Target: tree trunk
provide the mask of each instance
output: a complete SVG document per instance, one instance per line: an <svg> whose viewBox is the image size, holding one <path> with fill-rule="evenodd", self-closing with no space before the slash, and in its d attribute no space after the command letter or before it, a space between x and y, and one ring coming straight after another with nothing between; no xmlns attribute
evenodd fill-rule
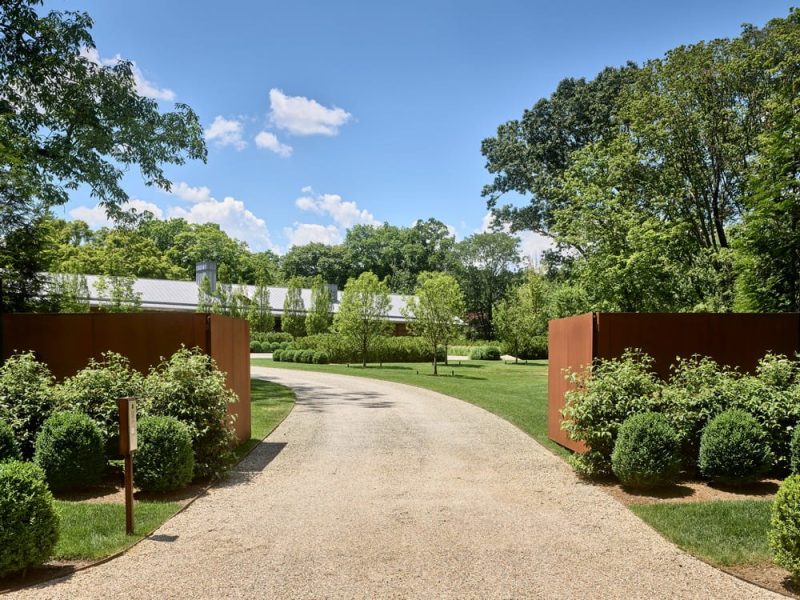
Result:
<svg viewBox="0 0 800 600"><path fill-rule="evenodd" d="M433 364L433 373L435 376L438 375L437 362L437 357L435 352L434 351Z"/></svg>

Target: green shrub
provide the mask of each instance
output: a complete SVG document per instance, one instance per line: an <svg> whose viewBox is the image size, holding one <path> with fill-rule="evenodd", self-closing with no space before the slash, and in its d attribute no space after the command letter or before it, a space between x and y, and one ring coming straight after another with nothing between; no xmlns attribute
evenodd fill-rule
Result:
<svg viewBox="0 0 800 600"><path fill-rule="evenodd" d="M224 375L218 370L214 361L197 348L191 350L183 348L151 370L145 381L145 395L148 414L174 417L188 426L191 434L195 463L194 477L207 477L217 475L225 471L233 459L232 447L235 441L232 425L232 418L227 412L229 404L237 402L236 394L227 388Z"/></svg>
<svg viewBox="0 0 800 600"><path fill-rule="evenodd" d="M119 418L117 402L118 398L127 396L140 397L143 391L143 376L131 368L129 360L124 356L111 352L105 352L100 361L90 360L86 367L56 387L56 396L58 404L68 409L81 412L89 416L99 427L103 438L105 451L108 457L118 457L119 433Z"/></svg>
<svg viewBox="0 0 800 600"><path fill-rule="evenodd" d="M795 426L793 434L791 438L790 451L790 462L791 472L793 475L800 474L800 426Z"/></svg>
<svg viewBox="0 0 800 600"><path fill-rule="evenodd" d="M43 470L50 488L55 491L86 488L98 483L102 477L106 463L103 438L99 427L91 418L81 412L62 412L51 415L45 422L37 438L34 460Z"/></svg>
<svg viewBox="0 0 800 600"><path fill-rule="evenodd" d="M680 470L680 441L677 434L663 414L648 412L634 415L625 420L619 430L611 459L612 469L614 473L624 485L636 488L645 488L666 484L675 480Z"/></svg>
<svg viewBox="0 0 800 600"><path fill-rule="evenodd" d="M772 466L773 456L769 446L767 435L763 428L753 416L741 410L731 409L720 414L710 421L703 431L701 438L699 456L699 468L703 475L719 482L733 484L755 480L766 473Z"/></svg>
<svg viewBox="0 0 800 600"><path fill-rule="evenodd" d="M499 347L494 346L481 346L473 349L470 354L470 359L475 360L499 360L501 355Z"/></svg>
<svg viewBox="0 0 800 600"><path fill-rule="evenodd" d="M4 421L0 421L0 462L3 462L11 460L21 460L22 456L12 428Z"/></svg>
<svg viewBox="0 0 800 600"><path fill-rule="evenodd" d="M260 352L260 342L256 340L251 340L249 344L250 353L256 353Z"/></svg>
<svg viewBox="0 0 800 600"><path fill-rule="evenodd" d="M283 332L251 332L251 338L260 342L279 343L288 343L294 341L290 334Z"/></svg>
<svg viewBox="0 0 800 600"><path fill-rule="evenodd" d="M662 400L663 410L678 434L681 441L681 448L683 467L688 471L693 471L697 465L701 434L708 422L717 415L733 406L739 394L738 383L739 373L720 366L713 360L706 357L694 356L688 359L679 358L671 368L671 376L668 384L664 385L662 392Z"/></svg>
<svg viewBox="0 0 800 600"><path fill-rule="evenodd" d="M313 362L315 364L328 364L329 362L328 355L324 352L320 351L314 353Z"/></svg>
<svg viewBox="0 0 800 600"><path fill-rule="evenodd" d="M289 349L283 351L281 355L281 361L286 362L294 362L296 353L299 351Z"/></svg>
<svg viewBox="0 0 800 600"><path fill-rule="evenodd" d="M770 527L768 534L769 544L774 554L776 563L790 572L795 582L800 581L800 475L792 475L782 483L772 503Z"/></svg>
<svg viewBox="0 0 800 600"><path fill-rule="evenodd" d="M173 417L159 416L150 416L140 420L138 424L138 448L135 455L136 467L134 472L135 482L138 487L145 491L166 492L184 487L193 480L194 460L191 437L188 427Z"/></svg>
<svg viewBox="0 0 800 600"><path fill-rule="evenodd" d="M283 350L277 350L272 353L272 359L277 362L280 362L282 359Z"/></svg>
<svg viewBox="0 0 800 600"><path fill-rule="evenodd" d="M628 350L621 358L596 361L591 367L581 372L567 373L568 380L576 387L565 395L565 406L562 412L562 427L571 439L585 443L592 452L574 455L570 462L579 474L586 476L602 476L611 474L611 457L619 428L627 418L639 413L652 411L657 407L660 385L652 370L653 359L643 353Z"/></svg>
<svg viewBox="0 0 800 600"><path fill-rule="evenodd" d="M413 336L405 336L401 337L385 337L371 349L368 355L368 362L429 362L433 360L433 352L424 339ZM344 363L361 361L359 353L349 347L341 336L334 334L319 334L296 339L294 343L295 348L325 352L332 363ZM437 350L438 360L444 361L444 347Z"/></svg>
<svg viewBox="0 0 800 600"><path fill-rule="evenodd" d="M46 365L37 361L31 351L10 356L0 367L0 418L12 427L16 439L24 458L29 459L33 455L36 436L53 409L54 403L53 377Z"/></svg>
<svg viewBox="0 0 800 600"><path fill-rule="evenodd" d="M314 350L302 350L299 354L299 358L296 362L306 363L308 364L313 362Z"/></svg>
<svg viewBox="0 0 800 600"><path fill-rule="evenodd" d="M0 463L0 577L40 564L48 559L58 539L59 522L52 494L48 488L42 470L34 464L15 461Z"/></svg>

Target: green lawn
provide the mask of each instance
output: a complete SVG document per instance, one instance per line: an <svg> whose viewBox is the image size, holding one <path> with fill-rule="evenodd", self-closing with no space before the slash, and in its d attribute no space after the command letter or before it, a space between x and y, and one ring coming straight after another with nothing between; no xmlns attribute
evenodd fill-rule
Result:
<svg viewBox="0 0 800 600"><path fill-rule="evenodd" d="M59 539L53 555L53 559L70 560L89 560L102 558L123 550L153 531L180 509L181 504L173 502L135 502L135 535L125 535L125 508L123 504L82 502L57 500L56 505L61 521Z"/></svg>
<svg viewBox="0 0 800 600"><path fill-rule="evenodd" d="M466 361L440 367L440 375L432 376L432 366L428 363L387 363L382 366L370 365L365 369L360 366L306 364L275 362L270 359L252 359L252 365L260 366L319 371L373 378L419 386L464 400L481 407L509 421L560 456L567 456L569 452L547 438L547 361L535 361L516 364L499 361Z"/></svg>
<svg viewBox="0 0 800 600"><path fill-rule="evenodd" d="M762 500L743 500L739 501L715 501L699 503L666 503L647 505L634 505L630 507L633 512L671 541L683 549L716 565L727 566L764 563L772 560L767 541L771 502Z"/></svg>
<svg viewBox="0 0 800 600"><path fill-rule="evenodd" d="M237 446L236 451L238 457L242 457L272 432L283 420L293 408L295 400L294 393L289 388L267 381L252 379L251 384L251 438Z"/></svg>

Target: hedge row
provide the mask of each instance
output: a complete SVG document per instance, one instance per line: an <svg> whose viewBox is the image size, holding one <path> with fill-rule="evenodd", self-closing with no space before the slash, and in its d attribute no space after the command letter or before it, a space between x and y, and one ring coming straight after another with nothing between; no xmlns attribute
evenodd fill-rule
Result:
<svg viewBox="0 0 800 600"><path fill-rule="evenodd" d="M779 475L788 472L790 464L790 446L792 434L800 419L800 367L798 361L782 356L769 354L760 361L755 374L749 375L720 366L711 359L697 356L676 362L668 382L661 382L654 373L652 357L629 350L621 358L596 362L589 370L567 375L577 388L567 393L562 425L571 439L585 443L591 451L572 457L573 466L581 473L587 475L609 475L612 471L611 458L620 427L630 416L650 412L662 413L678 436L682 468L690 472L701 470L700 453L703 432L713 418L731 409L737 409L750 416L763 431L772 457L772 472Z"/></svg>
<svg viewBox="0 0 800 600"><path fill-rule="evenodd" d="M302 350L289 350L279 350L273 353L273 360L277 362L293 362L311 364L329 364L329 357L324 351Z"/></svg>
<svg viewBox="0 0 800 600"><path fill-rule="evenodd" d="M291 348L294 346L292 342L275 342L252 340L250 343L250 353L271 353L280 350L285 350Z"/></svg>
<svg viewBox="0 0 800 600"><path fill-rule="evenodd" d="M426 342L419 337L409 336L402 337L385 337L371 349L368 355L368 362L431 362L433 358L433 352ZM335 334L319 334L295 339L294 345L297 350L309 350L323 352L328 355L330 362L335 363L344 363L357 362L361 360L360 353L348 346L343 337ZM437 352L437 360L444 361L445 348L439 348Z"/></svg>
<svg viewBox="0 0 800 600"><path fill-rule="evenodd" d="M259 332L251 331L251 340L276 344L283 343L288 343L292 342L294 338L291 334L284 332Z"/></svg>

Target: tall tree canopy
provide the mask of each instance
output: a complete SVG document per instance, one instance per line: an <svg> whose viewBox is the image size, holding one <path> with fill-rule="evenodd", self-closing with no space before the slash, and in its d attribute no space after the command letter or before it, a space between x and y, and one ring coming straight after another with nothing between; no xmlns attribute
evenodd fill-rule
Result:
<svg viewBox="0 0 800 600"><path fill-rule="evenodd" d="M37 12L42 0L10 0L0 6L0 194L3 200L0 215L0 260L15 304L23 304L35 289L22 289L23 279L38 270L36 244L19 244L21 236L29 240L35 238L38 222L50 207L66 203L69 192L84 184L113 217L122 218L128 196L119 182L130 166L138 166L145 183L167 189L171 188L162 166L166 164L182 164L188 159L206 159L206 150L198 117L186 104L176 104L174 111L161 113L156 102L137 93L130 61L119 60L113 64L97 64L86 50L94 50L91 18L84 12ZM20 266L9 254L29 248Z"/></svg>

